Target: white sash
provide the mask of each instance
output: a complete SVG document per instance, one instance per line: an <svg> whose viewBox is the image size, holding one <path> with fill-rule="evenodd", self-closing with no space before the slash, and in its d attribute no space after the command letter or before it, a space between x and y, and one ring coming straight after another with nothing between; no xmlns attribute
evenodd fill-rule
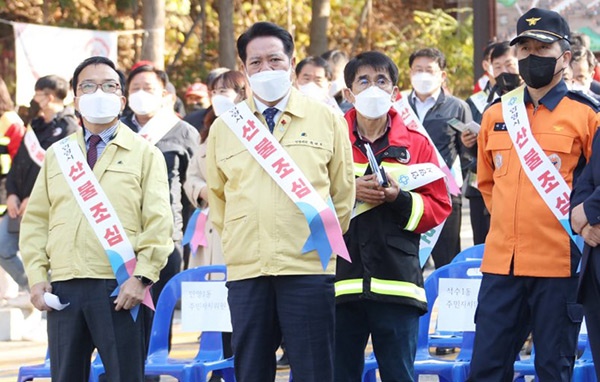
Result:
<svg viewBox="0 0 600 382"><path fill-rule="evenodd" d="M416 130L422 134L427 138L435 152L441 170L445 173L449 188L452 195L460 195L460 189L456 181L441 155L417 116L409 105L408 96L402 98L392 105L399 113L404 123L408 128ZM445 222L445 219L441 224L422 234L420 238L419 253L420 266L423 267L438 240Z"/></svg>
<svg viewBox="0 0 600 382"><path fill-rule="evenodd" d="M318 252L323 268L326 268L332 252L350 262L350 257L344 242L340 226L332 205L328 205L317 192L287 152L253 113L245 102L241 102L221 115L222 119L245 147L251 155L304 214L309 225L311 233L301 253L314 250Z"/></svg>
<svg viewBox="0 0 600 382"><path fill-rule="evenodd" d="M172 113L160 110L157 114L148 121L144 127L140 130L138 134L148 141L153 145L155 145L161 139L174 127L176 123L180 121L178 117Z"/></svg>
<svg viewBox="0 0 600 382"><path fill-rule="evenodd" d="M42 148L36 135L31 126L30 125L27 129L26 133L23 138L23 141L31 159L39 166L41 167L43 163L45 157L46 151Z"/></svg>
<svg viewBox="0 0 600 382"><path fill-rule="evenodd" d="M77 143L77 134L72 134L59 141L55 148L56 157L62 172L79 206L105 251L117 280L119 287L133 275L137 261L132 245L129 240L114 208L98 181ZM153 308L148 286L143 303ZM131 309L131 313L135 321L139 309L139 305ZM118 295L118 286L111 296Z"/></svg>
<svg viewBox="0 0 600 382"><path fill-rule="evenodd" d="M452 195L460 195L461 191L456 179L452 173L452 171L446 164L443 158L437 149L434 143L431 139L428 133L411 107L408 102L408 97L403 97L395 103L393 105L400 115L405 125L410 129L416 130L425 136L433 147L434 148L439 165L443 172L447 175L448 185Z"/></svg>
<svg viewBox="0 0 600 382"><path fill-rule="evenodd" d="M521 86L502 96L502 109L504 121L523 170L544 202L556 217L572 240L581 248L581 238L572 233L569 222L570 197L571 189L558 170L553 164L534 137L530 125L524 101L524 86Z"/></svg>
<svg viewBox="0 0 600 382"><path fill-rule="evenodd" d="M487 100L489 95L483 91L474 94L469 97L469 98L475 106L479 113L482 114L485 110L486 105L487 107Z"/></svg>
<svg viewBox="0 0 600 382"><path fill-rule="evenodd" d="M381 163L387 173L397 181L402 191L411 191L431 183L446 176L439 167L431 163L420 163L411 165L395 164L390 165L390 163L384 162ZM353 213L353 218L375 207L371 204L357 200ZM365 175L363 170L361 175Z"/></svg>

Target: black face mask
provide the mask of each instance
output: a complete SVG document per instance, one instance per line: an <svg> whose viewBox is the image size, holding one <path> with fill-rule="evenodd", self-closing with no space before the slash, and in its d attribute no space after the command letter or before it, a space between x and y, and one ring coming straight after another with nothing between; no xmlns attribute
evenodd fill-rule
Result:
<svg viewBox="0 0 600 382"><path fill-rule="evenodd" d="M552 81L553 77L562 71L562 69L555 74L555 69L557 61L562 55L557 58L551 57L542 57L534 55L530 55L523 59L518 61L519 67L519 73L527 85L532 88L537 89L541 88L547 85Z"/></svg>
<svg viewBox="0 0 600 382"><path fill-rule="evenodd" d="M499 95L503 95L516 88L520 85L521 79L518 74L508 73L502 73L495 78L496 83L497 91Z"/></svg>
<svg viewBox="0 0 600 382"><path fill-rule="evenodd" d="M41 110L39 103L33 99L30 102L30 106L29 108L27 117L28 121L27 123L31 122L34 119L39 116L39 114Z"/></svg>

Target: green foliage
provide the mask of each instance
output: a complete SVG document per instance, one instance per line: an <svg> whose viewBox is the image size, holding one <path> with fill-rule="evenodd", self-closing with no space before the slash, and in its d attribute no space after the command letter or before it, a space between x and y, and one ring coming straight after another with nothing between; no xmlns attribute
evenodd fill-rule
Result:
<svg viewBox="0 0 600 382"><path fill-rule="evenodd" d="M445 54L447 62L447 86L458 97L465 98L471 93L473 84L473 14L470 8L448 10L461 18L461 22L448 13L440 9L435 9L430 12L420 11L414 11L413 25L407 25L397 36L390 36L377 44L391 56L400 68L399 88L404 89L411 88L410 81L408 60L411 53L416 50L428 47L436 47Z"/></svg>
<svg viewBox="0 0 600 382"><path fill-rule="evenodd" d="M411 87L408 72L408 57L412 51L429 46L436 47L445 53L448 63L448 86L456 95L467 96L472 88L473 78L472 72L473 42L472 34L473 16L471 8L449 10L449 14L437 8L429 12L413 11L398 0L373 0L373 13L369 30L367 21L360 26L361 14L366 0L331 0L331 12L329 34L329 47L356 54L369 48L379 50L389 55L400 68L400 88ZM201 22L194 28L177 61L172 65L177 53L201 11L202 0L165 0L166 15L165 28L165 68L171 68L170 77L178 90L183 90L189 83L205 78L208 71L218 66L219 27L216 6L220 0L206 0L206 18L205 35ZM142 0L7 0L0 0L0 16L8 19L47 25L105 30L126 30L141 29ZM236 0L233 23L236 37L256 21L271 21L289 29L296 41L296 55L299 60L306 57L310 42L311 0ZM142 40L141 35L135 36L124 34L119 37L119 66L125 70L139 60ZM0 52L13 48L7 43L0 43ZM7 79L7 83L14 84L14 79ZM292 15L289 26L287 14Z"/></svg>

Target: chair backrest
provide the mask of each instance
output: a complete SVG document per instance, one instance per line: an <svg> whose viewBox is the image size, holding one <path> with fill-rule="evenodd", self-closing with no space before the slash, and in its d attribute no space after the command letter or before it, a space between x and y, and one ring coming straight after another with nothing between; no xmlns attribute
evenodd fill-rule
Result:
<svg viewBox="0 0 600 382"><path fill-rule="evenodd" d="M452 259L452 263L469 260L478 259L482 259L484 252L484 244L479 244L465 249L459 253Z"/></svg>
<svg viewBox="0 0 600 382"><path fill-rule="evenodd" d="M168 345L171 322L176 304L182 295L182 282L221 282L226 280L226 267L223 265L211 265L184 270L173 277L168 281L161 293L158 300L153 321L148 354L148 358L155 357L163 359L167 359L169 351ZM219 359L220 357L214 358L214 352L222 352L222 348L221 333L205 332L202 335L198 354L196 355L195 359ZM223 279L209 279L209 275L222 274ZM213 353L209 356L205 353Z"/></svg>
<svg viewBox="0 0 600 382"><path fill-rule="evenodd" d="M581 361L589 362L593 362L591 347L589 340L588 334L584 334L580 333L579 336L579 341L583 342L585 344L583 353L582 354L578 360Z"/></svg>
<svg viewBox="0 0 600 382"><path fill-rule="evenodd" d="M481 260L468 260L460 262L451 263L440 268L431 273L424 283L425 290L428 307L428 312L420 318L417 349L417 359L425 359L429 357L429 332L431 321L431 316L434 304L438 296L439 286L439 280L445 278L480 279L481 275L479 271L481 264ZM464 357L469 351L473 352L469 345L473 338L471 335L463 336L463 345L459 354L458 358L462 359L463 349L465 352Z"/></svg>

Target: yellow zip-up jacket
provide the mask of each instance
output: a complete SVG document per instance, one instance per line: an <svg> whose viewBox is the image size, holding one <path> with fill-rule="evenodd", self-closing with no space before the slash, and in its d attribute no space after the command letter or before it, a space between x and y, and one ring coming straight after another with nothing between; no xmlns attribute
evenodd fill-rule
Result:
<svg viewBox="0 0 600 382"><path fill-rule="evenodd" d="M154 281L158 280L159 274L173 248L172 234L173 222L169 199L166 165L163 156L159 150L134 133L125 124L120 124L114 138L108 144L96 163L93 171L116 212L132 245L137 258L137 263L134 274L144 276ZM114 279L114 274L103 248L79 206L60 168L54 150L58 146L54 145L47 150L45 160L30 197L20 230L20 247L30 286L46 280L50 269L52 282L81 278ZM78 144L85 155L86 151L82 129L76 133Z"/></svg>
<svg viewBox="0 0 600 382"><path fill-rule="evenodd" d="M251 155L220 117L213 124L209 135L206 161L210 211L209 216L222 238L223 251L228 271L228 280L238 280L271 275L334 274L335 261L330 261L327 269L323 270L317 252L301 253L310 231L305 217L299 209ZM333 113L330 107L308 98L293 88L286 107L274 130L274 136L288 153L323 199L331 196L343 233L348 229L355 193L353 163L347 125L343 117ZM257 110L253 99L247 99L249 107L264 125L260 128L267 128L263 116Z"/></svg>

